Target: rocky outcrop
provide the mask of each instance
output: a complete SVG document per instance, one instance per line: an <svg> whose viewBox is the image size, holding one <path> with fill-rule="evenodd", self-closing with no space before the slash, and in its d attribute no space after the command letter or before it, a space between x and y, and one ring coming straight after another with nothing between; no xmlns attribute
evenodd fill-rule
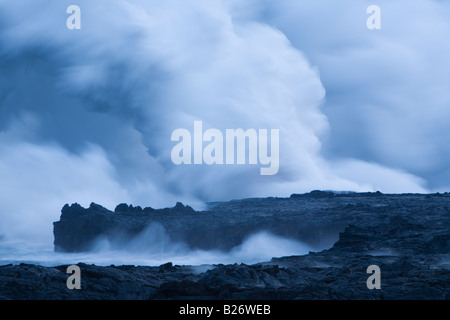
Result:
<svg viewBox="0 0 450 320"><path fill-rule="evenodd" d="M77 204L63 206L60 220L54 223L54 239L55 249L72 252L89 250L97 238L102 237L113 243L117 238L123 243L137 235L150 225L156 223L163 226L171 240L188 244L191 248L228 250L242 243L245 238L259 231L267 231L274 234L304 242L316 250L322 250L330 247L337 241L340 232L350 225L354 226L352 233L361 239L340 239L343 246L353 250L355 246L362 246L364 250L371 250L369 239L378 239L374 247L396 247L417 249L417 243L426 245L429 250L448 251L448 229L450 201L450 194L420 195L409 194L395 195L386 195L379 193L338 193L314 191L307 194L293 195L289 198L248 199L217 203L210 203L207 211L197 211L178 202L174 208L160 209L144 208L123 204L118 205L113 212L99 205L93 203L86 209ZM389 234L403 231L403 237L401 245L395 243L391 237L383 238L388 230ZM417 235L424 238L417 239Z"/></svg>
<svg viewBox="0 0 450 320"><path fill-rule="evenodd" d="M131 237L141 232L147 224L156 221L163 225L171 237L185 241L194 247L231 247L250 232L261 229L298 239L317 246L323 245L335 235L336 239L327 249L301 256L274 258L270 261L253 265L240 264L203 266L203 270L189 266L174 266L170 263L157 267L117 266L103 267L81 264L82 290L69 290L66 286L66 266L48 268L29 264L0 266L0 298L7 299L450 299L450 194L416 195L384 195L379 193L361 194L338 194L323 192L315 192L304 195L294 195L286 199L271 198L242 200L211 204L207 211L199 212L178 203L174 208L159 210L120 205L113 212L94 204L85 209L77 205L65 206L59 222L55 223L55 245L66 250L86 249L97 236L113 237L115 231ZM371 265L378 265L381 271L381 290L369 290L366 285L367 269Z"/></svg>
<svg viewBox="0 0 450 320"><path fill-rule="evenodd" d="M164 226L178 218L186 220L192 219L196 212L190 207L177 203L174 208L157 210L150 208L133 207L132 205L121 204L117 206L113 212L95 203L91 203L90 207L86 209L78 204L66 205L62 208L60 220L54 223L54 243L56 251L78 252L90 250L96 239L100 237L105 237L113 242L114 240L119 239L123 242L133 238L141 232L152 222L156 222L163 221Z"/></svg>

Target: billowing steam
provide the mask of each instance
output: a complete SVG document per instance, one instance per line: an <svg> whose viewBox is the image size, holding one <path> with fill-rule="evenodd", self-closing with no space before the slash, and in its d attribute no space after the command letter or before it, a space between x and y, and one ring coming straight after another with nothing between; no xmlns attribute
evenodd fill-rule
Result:
<svg viewBox="0 0 450 320"><path fill-rule="evenodd" d="M282 32L286 24L280 23L293 1L280 1L280 4L250 1L198 0L140 1L78 0L82 15L82 30L68 30L66 9L71 3L64 1L29 0L25 1L0 1L0 233L8 238L52 240L51 223L59 218L59 212L63 204L77 202L85 206L94 201L108 207L124 202L153 207L172 206L177 200L199 207L208 201L257 196L284 196L313 189L400 192L426 192L425 181L401 168L401 157L392 162L382 157L362 157L363 160L349 159L338 153L339 158L321 152L322 141L329 141L330 125L321 108L326 104L326 91L320 77L321 72ZM172 148L171 133L178 128L192 129L196 120L202 121L205 128L230 129L280 129L280 161L278 175L261 177L258 166L250 165L174 165L170 158ZM340 120L339 129L347 120L333 109L333 121ZM364 138L354 131L353 138ZM335 14L333 9L322 14ZM333 66L326 60L325 68ZM308 36L304 40L314 44ZM348 74L334 75L346 78ZM332 91L332 98L339 95ZM352 96L348 97L353 107Z"/></svg>
<svg viewBox="0 0 450 320"><path fill-rule="evenodd" d="M263 231L249 236L239 245L227 252L219 250L203 250L192 248L181 242L173 242L168 236L162 226L155 224L150 226L138 236L130 242L110 241L99 238L93 251L82 253L71 253L53 252L51 246L38 243L24 244L20 242L6 241L0 248L0 265L11 263L17 264L23 262L51 266L81 262L106 266L113 264L118 265L144 265L157 266L169 262L179 265L197 266L202 265L244 263L250 264L269 261L274 257L308 254L312 249L306 245L295 240L283 238Z"/></svg>

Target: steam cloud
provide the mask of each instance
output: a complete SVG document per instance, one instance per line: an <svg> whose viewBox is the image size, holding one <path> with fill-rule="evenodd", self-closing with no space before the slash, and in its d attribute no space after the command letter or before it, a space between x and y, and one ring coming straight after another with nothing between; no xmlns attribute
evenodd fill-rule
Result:
<svg viewBox="0 0 450 320"><path fill-rule="evenodd" d="M383 28L377 36L365 29L365 7L344 2L254 1L197 0L143 1L77 0L82 12L82 29L74 31L66 28L68 1L0 1L0 235L51 239L51 222L59 219L59 210L66 203L77 202L86 206L92 201L111 207L123 202L155 207L172 206L176 200L199 206L206 201L257 196L284 196L313 189L398 192L420 192L447 187L446 181L435 178L442 173L447 177L448 138L440 132L449 119L448 41L432 40L429 34L449 34L450 22L443 19L450 5L435 1L418 1L414 9L405 1L383 3ZM260 176L258 166L176 166L170 161L172 131L178 128L191 128L194 120L201 120L206 128L280 129L280 170L276 176ZM400 27L405 24L412 27L410 34ZM428 25L425 33L418 31L419 26ZM410 19L413 13L419 13L417 20Z"/></svg>
<svg viewBox="0 0 450 320"><path fill-rule="evenodd" d="M161 225L155 224L149 226L144 232L131 241L126 243L118 239L111 242L105 239L100 238L92 251L80 253L70 253L54 252L50 246L45 246L39 243L24 244L19 242L6 241L0 248L0 265L12 263L16 264L24 262L48 266L55 266L65 264L71 264L75 261L105 266L130 264L155 266L170 262L179 265L195 266L196 271L203 271L209 267L203 265L242 263L250 264L268 261L273 257L303 255L314 249L296 240L283 238L263 231L249 236L239 245L228 251L214 250L204 250L191 248L183 242L172 242Z"/></svg>

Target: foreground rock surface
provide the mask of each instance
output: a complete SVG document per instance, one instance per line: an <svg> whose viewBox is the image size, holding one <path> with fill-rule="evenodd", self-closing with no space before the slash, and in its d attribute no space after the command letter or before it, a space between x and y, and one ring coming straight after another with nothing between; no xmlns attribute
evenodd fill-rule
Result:
<svg viewBox="0 0 450 320"><path fill-rule="evenodd" d="M148 223L156 220L165 227L170 236L189 243L192 247L207 248L231 248L252 232L264 230L303 241L318 248L332 241L333 245L328 249L302 256L274 258L270 261L253 265L216 265L199 267L164 265L158 267L116 266L103 267L81 264L82 290L69 290L66 286L66 266L46 267L25 264L0 266L0 299L450 299L450 194L418 195L346 194L315 192L306 195L294 195L287 199L251 199L212 204L207 212L199 212L179 204L174 208L160 210L136 208L122 205L113 212L94 204L87 210L76 205L64 207L60 222L55 223L55 245L61 250L85 250L97 236L111 237L113 242L114 231L131 237L141 232ZM366 273L368 265L378 265L381 270L381 290L369 290L365 283L370 275ZM72 234L67 226L76 224ZM75 232L79 232L77 241Z"/></svg>

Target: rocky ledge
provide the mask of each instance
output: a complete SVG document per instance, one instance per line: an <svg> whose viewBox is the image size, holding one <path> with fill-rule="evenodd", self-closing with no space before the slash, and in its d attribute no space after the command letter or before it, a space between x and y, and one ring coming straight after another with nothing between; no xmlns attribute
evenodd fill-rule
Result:
<svg viewBox="0 0 450 320"><path fill-rule="evenodd" d="M69 290L66 286L66 266L48 267L23 264L0 266L0 299L450 299L450 194L416 194L386 195L379 193L337 193L316 191L311 193L282 198L250 199L211 204L206 211L198 212L179 203L173 208L159 210L120 205L113 212L93 203L87 210L78 205L64 206L60 221L54 223L55 250L86 251L100 235L114 242L116 234L122 234L121 240L136 236L151 223L157 222L165 228L171 238L189 243L190 247L208 249L213 248L228 249L238 244L248 235L261 230L302 241L319 250L306 255L275 258L267 262L250 265L174 266L170 263L158 267L124 266L103 267L81 264L82 290ZM381 273L381 289L369 290L366 284L369 275L366 269L371 265L379 266Z"/></svg>

